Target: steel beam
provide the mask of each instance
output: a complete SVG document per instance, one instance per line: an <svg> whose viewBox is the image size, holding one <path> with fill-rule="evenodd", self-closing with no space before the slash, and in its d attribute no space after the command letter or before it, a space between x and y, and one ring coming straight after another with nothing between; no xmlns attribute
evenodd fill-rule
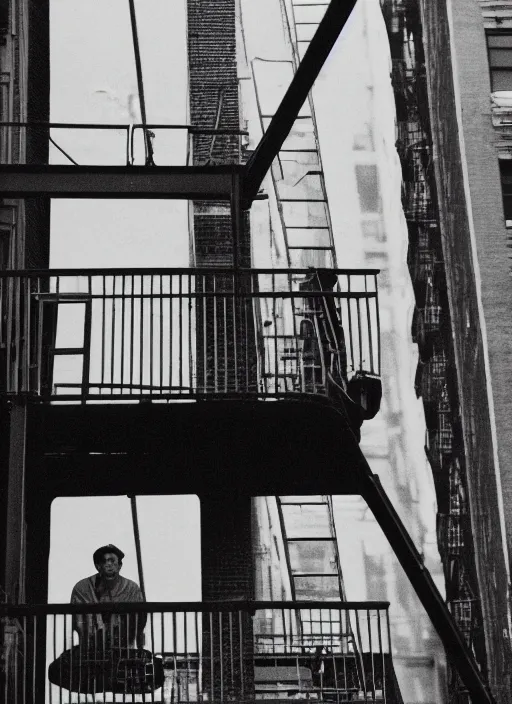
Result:
<svg viewBox="0 0 512 704"><path fill-rule="evenodd" d="M14 603L24 602L25 597L24 570L25 556L24 552L25 538L25 513L26 499L25 476L26 445L27 429L27 404L21 399L17 398L12 401L10 412L10 427L7 487L7 499L6 522L3 527L5 531L5 581L4 588L9 600Z"/></svg>
<svg viewBox="0 0 512 704"><path fill-rule="evenodd" d="M19 198L39 196L54 198L169 199L230 200L233 187L233 180L241 177L243 166L158 166L152 167L118 166L29 165L0 165L0 193L3 198Z"/></svg>
<svg viewBox="0 0 512 704"><path fill-rule="evenodd" d="M357 0L331 0L324 16L303 57L283 99L258 145L246 165L243 198L244 207L249 207L256 196L261 184L289 133L322 67L348 19Z"/></svg>

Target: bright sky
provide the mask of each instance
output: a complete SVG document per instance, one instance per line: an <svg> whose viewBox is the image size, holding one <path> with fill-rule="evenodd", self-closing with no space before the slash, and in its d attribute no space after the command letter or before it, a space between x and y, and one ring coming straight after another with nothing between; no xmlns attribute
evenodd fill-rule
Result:
<svg viewBox="0 0 512 704"><path fill-rule="evenodd" d="M128 3L124 0L51 0L51 121L57 122L127 123L140 122ZM54 200L52 204L51 267L56 267L188 266L189 258L187 204L176 201L126 201ZM138 577L129 499L125 497L77 498L56 499L52 506L49 601L56 603L68 602L75 582L95 572L91 555L98 546L113 542L126 553L122 574L137 581ZM192 601L201 599L200 573L199 503L197 497L137 497L145 581L148 600ZM186 124L186 42L184 0L140 0L136 3L148 118L153 123ZM54 132L53 137L80 163L124 163L125 145L122 133ZM172 141L159 131L154 145L158 163L185 163L185 132L174 133ZM56 163L67 163L55 150L52 157Z"/></svg>
<svg viewBox="0 0 512 704"><path fill-rule="evenodd" d="M129 10L127 0L51 0L51 118L53 122L129 123L140 122ZM189 248L186 203L175 201L121 201L60 200L52 202L51 266L57 267L188 266ZM186 124L186 33L184 0L138 0L136 8L143 67L147 116L151 123ZM125 143L122 134L68 131L54 131L53 137L79 163L125 163ZM185 163L186 145L185 132L176 133L171 143L165 133L157 132L155 147L157 163ZM54 149L54 160L69 163Z"/></svg>
<svg viewBox="0 0 512 704"><path fill-rule="evenodd" d="M92 557L94 550L102 545L112 543L120 548L126 555L122 570L124 576L139 582L132 522L130 500L125 496L112 497L76 497L56 499L52 505L52 531L50 569L50 602L61 603L69 601L73 585L80 579L95 573ZM196 496L137 496L137 506L147 601L188 601L201 600L200 579L199 501Z"/></svg>

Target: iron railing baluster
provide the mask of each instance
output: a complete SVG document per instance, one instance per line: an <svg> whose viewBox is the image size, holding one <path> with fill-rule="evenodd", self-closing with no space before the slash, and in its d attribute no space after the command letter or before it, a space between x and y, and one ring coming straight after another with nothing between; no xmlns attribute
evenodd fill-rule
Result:
<svg viewBox="0 0 512 704"><path fill-rule="evenodd" d="M299 393L330 395L326 385L327 372L337 370L336 361L346 358L353 371L379 373L380 349L377 294L366 275L363 286L353 286L350 271L335 270L347 279L346 290L304 291L296 287L303 269L283 274L278 270L250 270L240 272L237 281L231 270L119 270L50 270L45 274L55 282L55 291L45 291L41 272L0 272L0 296L6 322L4 335L9 352L5 360L9 393L32 391L42 395L42 374L53 361L52 341L42 344L46 331L42 311L50 301L57 312L60 304L85 300L90 338L60 354L75 354L83 346L84 364L80 393L76 393L78 385L56 379L48 398L58 393L61 401L86 400L108 396L112 400L156 395L171 398L197 398L212 394L283 398ZM293 320L298 309L304 309L303 333L309 335L313 356L305 379L301 365L302 336ZM88 291L73 291L73 277L86 278ZM59 334L71 335L63 318L59 324ZM344 325L345 346L336 328ZM169 379L163 378L168 355ZM30 303L37 300L37 311Z"/></svg>

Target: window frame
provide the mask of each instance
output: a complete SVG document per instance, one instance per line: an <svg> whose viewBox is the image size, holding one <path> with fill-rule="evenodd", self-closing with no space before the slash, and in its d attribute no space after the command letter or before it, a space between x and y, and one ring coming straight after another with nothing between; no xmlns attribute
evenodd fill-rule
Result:
<svg viewBox="0 0 512 704"><path fill-rule="evenodd" d="M503 205L503 214L506 227L510 229L512 226L512 159L499 158L500 181ZM510 192L505 192L508 190L506 187L510 188ZM507 205L508 202L511 205ZM507 217L508 214L511 217Z"/></svg>
<svg viewBox="0 0 512 704"><path fill-rule="evenodd" d="M496 36L509 36L511 40L510 52L512 57L512 28L508 29L485 29L487 55L488 59L489 73L491 88L492 93L502 90L494 88L494 71L504 71L510 73L511 79L510 91L512 92L512 61L510 66L493 66L491 60L491 53L493 49L497 49L499 47L491 47L489 43L489 38ZM501 49L507 49L507 47L501 47Z"/></svg>

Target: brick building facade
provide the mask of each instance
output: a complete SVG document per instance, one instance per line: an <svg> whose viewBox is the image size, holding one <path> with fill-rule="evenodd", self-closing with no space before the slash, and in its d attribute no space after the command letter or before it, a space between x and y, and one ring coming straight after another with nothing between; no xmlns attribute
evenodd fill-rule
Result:
<svg viewBox="0 0 512 704"><path fill-rule="evenodd" d="M509 593L508 555L510 551L510 434L507 430L510 400L510 347L507 316L512 301L498 163L497 134L491 120L489 73L481 8L501 3L395 1L381 3L388 30L393 62L392 80L397 106L397 146L403 169L403 203L409 231L409 262L416 298L413 332L421 354L416 379L417 393L423 398L427 428L426 450L433 470L438 504L438 540L445 573L448 602L499 702L510 702ZM456 678L452 677L450 690L453 702L464 700Z"/></svg>

